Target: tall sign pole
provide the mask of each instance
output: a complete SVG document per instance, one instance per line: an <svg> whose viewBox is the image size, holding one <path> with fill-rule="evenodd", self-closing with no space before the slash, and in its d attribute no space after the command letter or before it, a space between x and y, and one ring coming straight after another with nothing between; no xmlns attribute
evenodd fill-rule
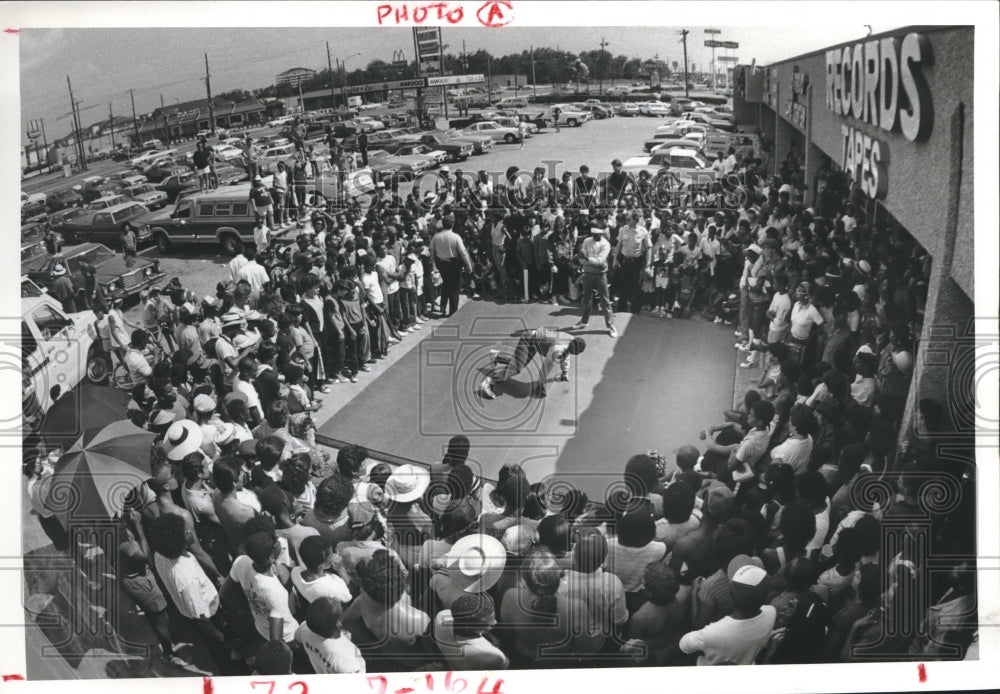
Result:
<svg viewBox="0 0 1000 694"><path fill-rule="evenodd" d="M330 79L331 108L335 107L336 98L335 97L334 76L330 50L329 41L326 41L326 50L328 66L328 70Z"/></svg>
<svg viewBox="0 0 1000 694"><path fill-rule="evenodd" d="M716 41L706 41L706 45L711 42L711 69L712 75L711 77L712 81L711 85L714 93L716 86L716 59L715 55ZM704 33L711 35L717 35L721 34L721 30L713 28L704 29Z"/></svg>
<svg viewBox="0 0 1000 694"><path fill-rule="evenodd" d="M690 32L684 28L681 32L683 46L684 64L684 80L685 98L689 97L688 63L687 52L687 42L686 44L687 37Z"/></svg>
<svg viewBox="0 0 1000 694"><path fill-rule="evenodd" d="M135 147L139 147L141 143L138 123L135 110L134 95L134 89L129 89L131 101L132 113L133 124L135 136Z"/></svg>
<svg viewBox="0 0 1000 694"><path fill-rule="evenodd" d="M210 122L209 129L212 135L215 136L215 126L214 109L212 101L212 95L211 91L209 67L207 52L204 54L205 62L206 75L205 79L208 103L209 115Z"/></svg>

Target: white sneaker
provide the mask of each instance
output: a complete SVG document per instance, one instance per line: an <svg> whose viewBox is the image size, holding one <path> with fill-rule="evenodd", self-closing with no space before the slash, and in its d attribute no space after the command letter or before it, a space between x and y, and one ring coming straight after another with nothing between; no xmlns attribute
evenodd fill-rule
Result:
<svg viewBox="0 0 1000 694"><path fill-rule="evenodd" d="M486 398L491 400L496 398L496 395L492 389L490 383L485 380L481 383L480 390L482 395Z"/></svg>
<svg viewBox="0 0 1000 694"><path fill-rule="evenodd" d="M618 332L615 326L611 326L609 330L609 336L612 338L617 338L618 336Z"/></svg>

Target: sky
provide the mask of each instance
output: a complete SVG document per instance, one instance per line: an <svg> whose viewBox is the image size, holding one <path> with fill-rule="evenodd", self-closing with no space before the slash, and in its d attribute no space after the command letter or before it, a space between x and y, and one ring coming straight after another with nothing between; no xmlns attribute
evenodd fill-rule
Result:
<svg viewBox="0 0 1000 694"><path fill-rule="evenodd" d="M110 111L117 115L131 115L130 89L134 90L136 114L148 113L163 103L167 104L204 97L205 53L209 61L213 94L237 88L256 89L273 83L275 75L291 67L326 68L326 40L334 59L349 56L348 69L361 68L373 59L390 60L395 49L401 49L413 60L412 28L388 27L354 28L139 28L121 28L23 28L19 34L21 121L43 118L48 138L60 137L70 131L70 100L66 76L71 80L75 99L81 104L83 125L106 118ZM703 46L705 25L682 25L665 21L663 26L607 27L592 26L506 27L501 30L469 27L443 28L446 52L474 51L482 48L497 56L544 45L574 52L597 49L603 38L611 54L646 59L656 56L669 62L682 60L680 28L689 28L688 59L700 67L709 61L711 50ZM727 52L745 63L765 64L865 36L869 29L861 23L847 22L838 25L796 26L790 32L767 27L712 25L722 31L714 38L739 42L740 49ZM875 33L894 28L893 23L872 26Z"/></svg>

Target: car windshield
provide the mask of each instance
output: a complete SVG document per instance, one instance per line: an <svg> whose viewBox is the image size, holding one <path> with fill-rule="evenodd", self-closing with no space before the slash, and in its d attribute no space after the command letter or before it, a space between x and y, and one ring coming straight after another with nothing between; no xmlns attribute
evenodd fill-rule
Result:
<svg viewBox="0 0 1000 694"><path fill-rule="evenodd" d="M103 245L98 245L79 254L74 256L71 260L77 265L85 263L97 265L115 256L116 255Z"/></svg>
<svg viewBox="0 0 1000 694"><path fill-rule="evenodd" d="M45 248L43 243L34 243L21 249L21 262L23 263L34 258L40 257L45 254Z"/></svg>

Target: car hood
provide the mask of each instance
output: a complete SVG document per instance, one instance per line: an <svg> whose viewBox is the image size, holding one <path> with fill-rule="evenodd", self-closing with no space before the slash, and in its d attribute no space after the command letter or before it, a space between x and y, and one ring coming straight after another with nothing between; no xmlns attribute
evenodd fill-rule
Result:
<svg viewBox="0 0 1000 694"><path fill-rule="evenodd" d="M127 265L124 258L119 256L106 259L96 266L96 275L99 277L114 277L153 265L153 261L138 258L133 262L132 266Z"/></svg>
<svg viewBox="0 0 1000 694"><path fill-rule="evenodd" d="M132 221L137 224L148 224L150 225L169 222L171 213L173 212L173 208L168 206L169 207L154 211L147 212Z"/></svg>

